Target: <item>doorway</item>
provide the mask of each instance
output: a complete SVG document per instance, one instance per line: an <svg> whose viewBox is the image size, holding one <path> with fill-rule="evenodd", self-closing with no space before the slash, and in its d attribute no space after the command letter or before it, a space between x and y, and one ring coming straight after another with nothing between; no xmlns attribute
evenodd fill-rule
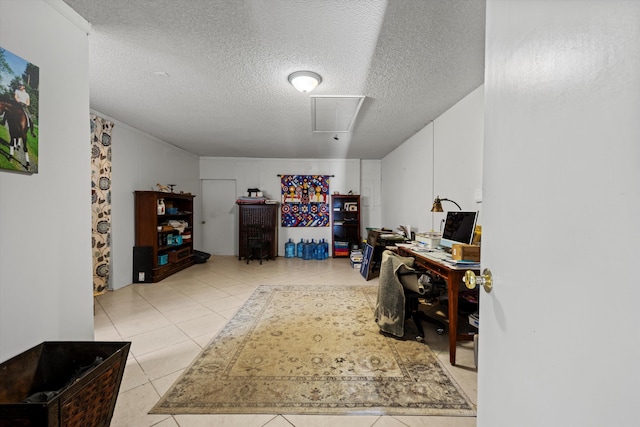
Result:
<svg viewBox="0 0 640 427"><path fill-rule="evenodd" d="M235 202L237 198L236 187L236 181L224 179L207 179L202 181L203 237L203 250L214 255L235 255L237 252L237 234L236 207Z"/></svg>

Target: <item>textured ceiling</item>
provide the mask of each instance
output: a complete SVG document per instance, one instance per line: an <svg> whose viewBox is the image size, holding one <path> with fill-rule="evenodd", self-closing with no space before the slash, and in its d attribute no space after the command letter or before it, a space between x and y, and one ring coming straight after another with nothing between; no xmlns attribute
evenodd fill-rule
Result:
<svg viewBox="0 0 640 427"><path fill-rule="evenodd" d="M380 159L484 82L485 0L63 0L92 25L89 36L91 108L200 156L284 158L347 158ZM328 133L312 133L310 95L366 96L351 133L339 134L338 142ZM301 70L316 71L324 81L310 94L299 93L287 81L288 74ZM155 76L162 71L169 77Z"/></svg>

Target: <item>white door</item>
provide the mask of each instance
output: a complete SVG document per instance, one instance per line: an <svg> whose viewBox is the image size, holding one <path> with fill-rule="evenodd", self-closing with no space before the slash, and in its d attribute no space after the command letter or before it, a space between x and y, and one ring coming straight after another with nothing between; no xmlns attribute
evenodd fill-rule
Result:
<svg viewBox="0 0 640 427"><path fill-rule="evenodd" d="M640 426L640 329L637 324L640 290L636 265L640 264L640 1L509 1L487 0L482 264L493 271L494 289L488 294L481 290L478 386L478 427L546 426Z"/></svg>
<svg viewBox="0 0 640 427"><path fill-rule="evenodd" d="M203 227L203 250L214 255L232 255L236 254L237 226L235 203L237 199L236 186L236 180L211 179L213 180L202 180L203 213L202 217L204 222Z"/></svg>

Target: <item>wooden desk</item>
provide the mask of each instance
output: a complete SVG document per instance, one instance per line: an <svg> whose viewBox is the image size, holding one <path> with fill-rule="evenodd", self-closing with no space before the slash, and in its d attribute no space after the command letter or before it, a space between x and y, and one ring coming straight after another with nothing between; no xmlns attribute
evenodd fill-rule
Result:
<svg viewBox="0 0 640 427"><path fill-rule="evenodd" d="M470 268L463 266L455 266L445 262L433 258L429 258L426 253L414 252L410 248L402 247L398 247L398 254L403 256L414 257L416 261L416 265L445 280L447 284L448 294L449 341L450 363L456 365L456 351L457 341L473 341L473 335L465 334L458 334L458 296L460 284L463 280L465 272L470 269L479 274L479 269Z"/></svg>

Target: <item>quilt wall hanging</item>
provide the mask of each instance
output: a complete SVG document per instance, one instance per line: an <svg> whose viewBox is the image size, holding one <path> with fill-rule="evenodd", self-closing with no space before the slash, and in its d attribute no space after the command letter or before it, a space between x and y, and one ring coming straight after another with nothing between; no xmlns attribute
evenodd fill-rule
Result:
<svg viewBox="0 0 640 427"><path fill-rule="evenodd" d="M330 213L328 202L329 198L329 175L280 175L281 179L282 204L281 205L281 223L283 227L323 227L329 225Z"/></svg>

